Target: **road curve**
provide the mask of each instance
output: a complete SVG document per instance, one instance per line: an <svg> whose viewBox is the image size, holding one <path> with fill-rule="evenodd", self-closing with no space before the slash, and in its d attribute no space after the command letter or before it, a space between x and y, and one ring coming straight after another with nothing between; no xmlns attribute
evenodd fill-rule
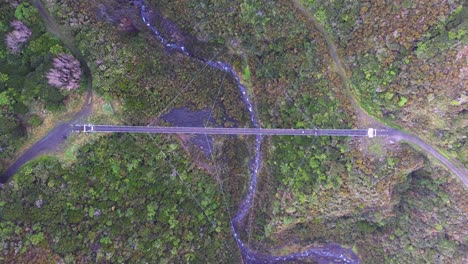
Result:
<svg viewBox="0 0 468 264"><path fill-rule="evenodd" d="M93 94L92 89L93 81L91 71L86 61L79 50L72 42L72 38L62 33L62 31L48 12L44 7L41 2L36 0L32 2L37 9L48 29L48 31L52 33L63 42L66 47L73 53L73 56L79 60L83 76L88 80L88 90L81 110L70 120L66 122L57 124L49 133L19 156L0 176L0 183L5 183L10 177L14 175L19 168L27 162L35 158L39 155L49 151L55 150L57 146L64 142L71 130L71 124L77 123L81 123L92 113L93 107Z"/></svg>
<svg viewBox="0 0 468 264"><path fill-rule="evenodd" d="M369 129L274 129L252 128L225 128L203 127L165 127L143 126L123 126L101 125L73 125L71 129L76 132L99 133L147 133L170 134L206 134L229 135L280 135L303 136L337 136L360 137L365 137L369 136ZM385 136L389 135L389 131L385 130L376 130L375 136Z"/></svg>
<svg viewBox="0 0 468 264"><path fill-rule="evenodd" d="M330 55L336 67L338 75L339 75L343 83L343 89L350 99L353 106L357 112L360 112L371 118L373 118L370 114L363 110L360 106L356 95L350 85L349 79L346 73L345 65L339 57L335 46L330 35L299 0L292 0L293 5L308 19L321 34L324 38L326 40ZM463 166L459 167L456 166L441 154L434 148L429 145L416 136L408 134L398 130L394 129L391 134L398 141L402 140L413 143L418 146L423 150L431 154L453 172L463 183L468 188L468 172ZM387 126L380 121L377 121L382 125Z"/></svg>
<svg viewBox="0 0 468 264"><path fill-rule="evenodd" d="M27 162L33 159L40 154L46 151L56 149L67 137L71 129L70 125L67 123L58 125L44 137L27 150L11 165L3 173L0 177L0 183L5 183L10 177L14 175L19 168Z"/></svg>
<svg viewBox="0 0 468 264"><path fill-rule="evenodd" d="M431 154L433 156L437 159L456 175L463 183L468 188L468 172L465 168L456 166L449 160L441 154L434 148L416 136L405 133L404 132L395 130L391 136L397 141L404 141L412 143L419 147L427 153Z"/></svg>

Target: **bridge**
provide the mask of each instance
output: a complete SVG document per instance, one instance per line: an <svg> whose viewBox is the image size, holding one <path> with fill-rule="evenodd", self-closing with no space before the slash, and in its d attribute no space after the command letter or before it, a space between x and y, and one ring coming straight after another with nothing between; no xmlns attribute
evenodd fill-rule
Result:
<svg viewBox="0 0 468 264"><path fill-rule="evenodd" d="M72 131L90 133L141 133L164 134L199 134L222 135L279 135L302 136L337 136L360 137L367 137L371 138L375 137L390 136L393 130L381 130L372 128L364 129L277 129L255 128L226 128L204 127L170 127L148 126L125 126L103 125L81 124L83 125L72 125Z"/></svg>

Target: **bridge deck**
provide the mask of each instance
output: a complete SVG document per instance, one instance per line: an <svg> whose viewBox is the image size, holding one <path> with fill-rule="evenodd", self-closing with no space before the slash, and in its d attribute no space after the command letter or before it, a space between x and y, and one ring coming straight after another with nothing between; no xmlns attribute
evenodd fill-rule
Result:
<svg viewBox="0 0 468 264"><path fill-rule="evenodd" d="M292 135L315 136L341 136L362 137L369 136L369 129L274 129L252 128L224 128L202 127L162 127L140 126L121 126L99 125L73 125L72 130L77 132L108 133L146 133L169 134L201 134L224 135ZM372 130L375 131L374 136L387 136L387 130Z"/></svg>

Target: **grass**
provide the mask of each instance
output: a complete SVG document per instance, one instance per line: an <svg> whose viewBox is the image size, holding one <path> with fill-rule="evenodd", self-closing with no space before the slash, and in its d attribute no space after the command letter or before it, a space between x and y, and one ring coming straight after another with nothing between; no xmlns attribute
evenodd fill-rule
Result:
<svg viewBox="0 0 468 264"><path fill-rule="evenodd" d="M383 154L383 147L380 143L375 140L374 140L373 144L369 144L368 147L369 152L374 154L378 157L381 157Z"/></svg>
<svg viewBox="0 0 468 264"><path fill-rule="evenodd" d="M97 134L75 133L72 133L69 137L66 143L66 145L64 151L59 153L58 152L55 154L64 164L69 165L75 162L77 157L76 155L80 148L89 142L95 140L100 136Z"/></svg>
<svg viewBox="0 0 468 264"><path fill-rule="evenodd" d="M36 127L32 128L28 128L27 134L28 134L27 138L25 142L17 152L17 154L13 160L17 159L20 155L28 149L38 141L49 133L55 126L61 122L68 120L81 110L81 105L82 107L84 97L78 94L73 94L66 100L64 110L60 112L53 112L45 110L44 106L40 102L35 102L30 105L31 110L30 113L33 114L38 115L42 121L42 124Z"/></svg>
<svg viewBox="0 0 468 264"><path fill-rule="evenodd" d="M115 125L122 124L119 113L123 112L122 111L122 104L116 100L112 101L106 99L100 96L94 95L93 99L94 105L92 114L89 118L89 122L95 124L113 124ZM76 155L79 149L83 146L91 141L97 140L103 134L95 134L79 133L77 132L70 135L64 147L60 152L56 152L55 155L65 164L73 164L76 160Z"/></svg>
<svg viewBox="0 0 468 264"><path fill-rule="evenodd" d="M94 107L92 115L89 119L91 123L98 124L122 124L122 119L121 121L120 115L123 111L123 107L122 102L116 99L112 100L99 96L95 94L93 99Z"/></svg>

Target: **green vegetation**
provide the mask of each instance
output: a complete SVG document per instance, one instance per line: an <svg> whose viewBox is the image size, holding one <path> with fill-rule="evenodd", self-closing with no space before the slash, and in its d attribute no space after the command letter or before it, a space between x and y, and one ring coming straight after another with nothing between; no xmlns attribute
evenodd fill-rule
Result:
<svg viewBox="0 0 468 264"><path fill-rule="evenodd" d="M447 185L442 175L438 176L431 175L425 168L412 173L405 184L405 192L401 194L401 200L399 206L398 217L391 219L384 229L376 231L391 234L388 238L382 238L377 247L387 248L385 258L385 262L391 263L395 262L406 262L416 258L426 262L432 262L437 258L445 262L449 262L461 252L464 242L462 238L455 238L451 236L458 232L450 227L450 231L444 232L444 229L450 225L457 226L461 224L456 220L460 215L455 206L450 203L458 203L452 200L447 192ZM422 226L419 222L429 214L433 216ZM400 248L396 248L390 245L392 240L398 241ZM437 208L447 208L445 212L433 211ZM393 229L393 234L389 231ZM381 250L376 250L373 252L378 252ZM372 254L370 250L368 254Z"/></svg>
<svg viewBox="0 0 468 264"><path fill-rule="evenodd" d="M312 0L300 0L310 11L314 18L330 33L339 36L339 41L336 45L344 45L349 39L349 34L355 26L355 21L358 21L360 8L364 4L359 1L351 1L339 0L331 2L332 1Z"/></svg>
<svg viewBox="0 0 468 264"><path fill-rule="evenodd" d="M31 21L31 20L38 21L38 15L36 9L30 5L31 4L24 2L26 3L22 3L18 4L14 12L14 15L18 20Z"/></svg>
<svg viewBox="0 0 468 264"><path fill-rule="evenodd" d="M1 126L0 131L0 157L2 161L12 159L25 140L26 128L39 126L42 121L39 116L31 114L41 108L56 112L63 110L64 100L68 95L48 85L45 76L50 67L53 56L65 50L58 40L45 31L44 25L38 14L36 9L27 3L21 3L15 9L9 4L1 4L0 9L2 20L0 26L0 119ZM7 33L11 31L9 24L16 19L21 20L32 32L32 37L23 45L19 54L13 54L8 51L4 40ZM0 161L0 171L4 169L5 164Z"/></svg>
<svg viewBox="0 0 468 264"><path fill-rule="evenodd" d="M212 178L192 167L175 144L167 139L156 137L113 136L101 138L80 148L75 166L64 167L54 158L43 158L30 163L15 177L14 185L4 187L0 194L0 245L4 248L26 252L32 247L50 247L61 257L89 262L109 261L114 262L134 261L155 263L194 262L224 263L233 258L235 244L231 237L229 226L229 215L220 202L220 194Z"/></svg>
<svg viewBox="0 0 468 264"><path fill-rule="evenodd" d="M246 191L253 137L216 137L212 161L204 157L183 138L118 135L99 137L82 135L74 137L61 158L44 157L31 162L0 190L0 260L15 263L37 251L67 263L139 262L158 263L239 263L240 257L229 229L229 220ZM463 221L464 190L447 172L434 165L408 146L370 139L361 140L332 137L265 137L263 162L253 212L247 220L241 235L254 248L285 254L314 243L340 243L353 249L364 263L460 262L466 249ZM337 59L342 62L361 107L377 118L415 132L466 164L467 151L464 143L466 96L460 81L466 55L466 9L459 0L440 3L429 1L395 3L387 1L308 0L302 2L338 47ZM183 42L197 56L230 63L248 87L263 128L363 128L369 121L356 111L343 88L345 84L337 73L324 36L288 1L240 1L183 0L176 3L165 1L147 1L154 13L155 23L168 38ZM130 125L164 124L160 117L173 108L211 109L218 125L246 127L252 124L234 82L228 75L163 47L140 21L138 10L122 1L66 1L44 3L91 67L94 91L105 100L97 105L104 114L92 116L92 120ZM34 33L18 55L8 53L4 41L0 43L0 157L3 162L15 155L27 136L25 131L35 131L45 123L42 111L60 113L69 95L47 85L43 77L55 55L68 51L62 43L46 31L36 10L25 1L14 8L8 4L1 5L0 38L10 31L9 21L21 19ZM281 248L289 241L299 241L290 248Z"/></svg>
<svg viewBox="0 0 468 264"><path fill-rule="evenodd" d="M426 18L422 24L415 23L416 17L411 17L411 23L402 18L392 23L395 26L391 29L385 26L378 31L371 30L372 25L363 25L358 33L363 34L360 38L349 42L346 48L350 64L355 65L351 69L353 73L351 79L353 88L358 96L360 103L367 112L386 122L395 126L399 126L435 143L437 147L449 152L452 157L456 157L466 166L467 162L466 157L467 152L462 148L464 139L459 136L465 128L462 98L465 90L462 83L464 67L462 59L466 54L465 48L468 43L468 38L465 31L467 24L466 18L467 9L457 2L449 5L443 4L436 15ZM362 9L371 21L378 24L383 19L378 16L390 17L390 14L380 14L382 9ZM382 40L373 46L365 46L362 40L367 38ZM397 26L404 22L411 27ZM421 9L430 8L427 4ZM386 37L382 34L387 30ZM407 37L401 38L402 33Z"/></svg>

